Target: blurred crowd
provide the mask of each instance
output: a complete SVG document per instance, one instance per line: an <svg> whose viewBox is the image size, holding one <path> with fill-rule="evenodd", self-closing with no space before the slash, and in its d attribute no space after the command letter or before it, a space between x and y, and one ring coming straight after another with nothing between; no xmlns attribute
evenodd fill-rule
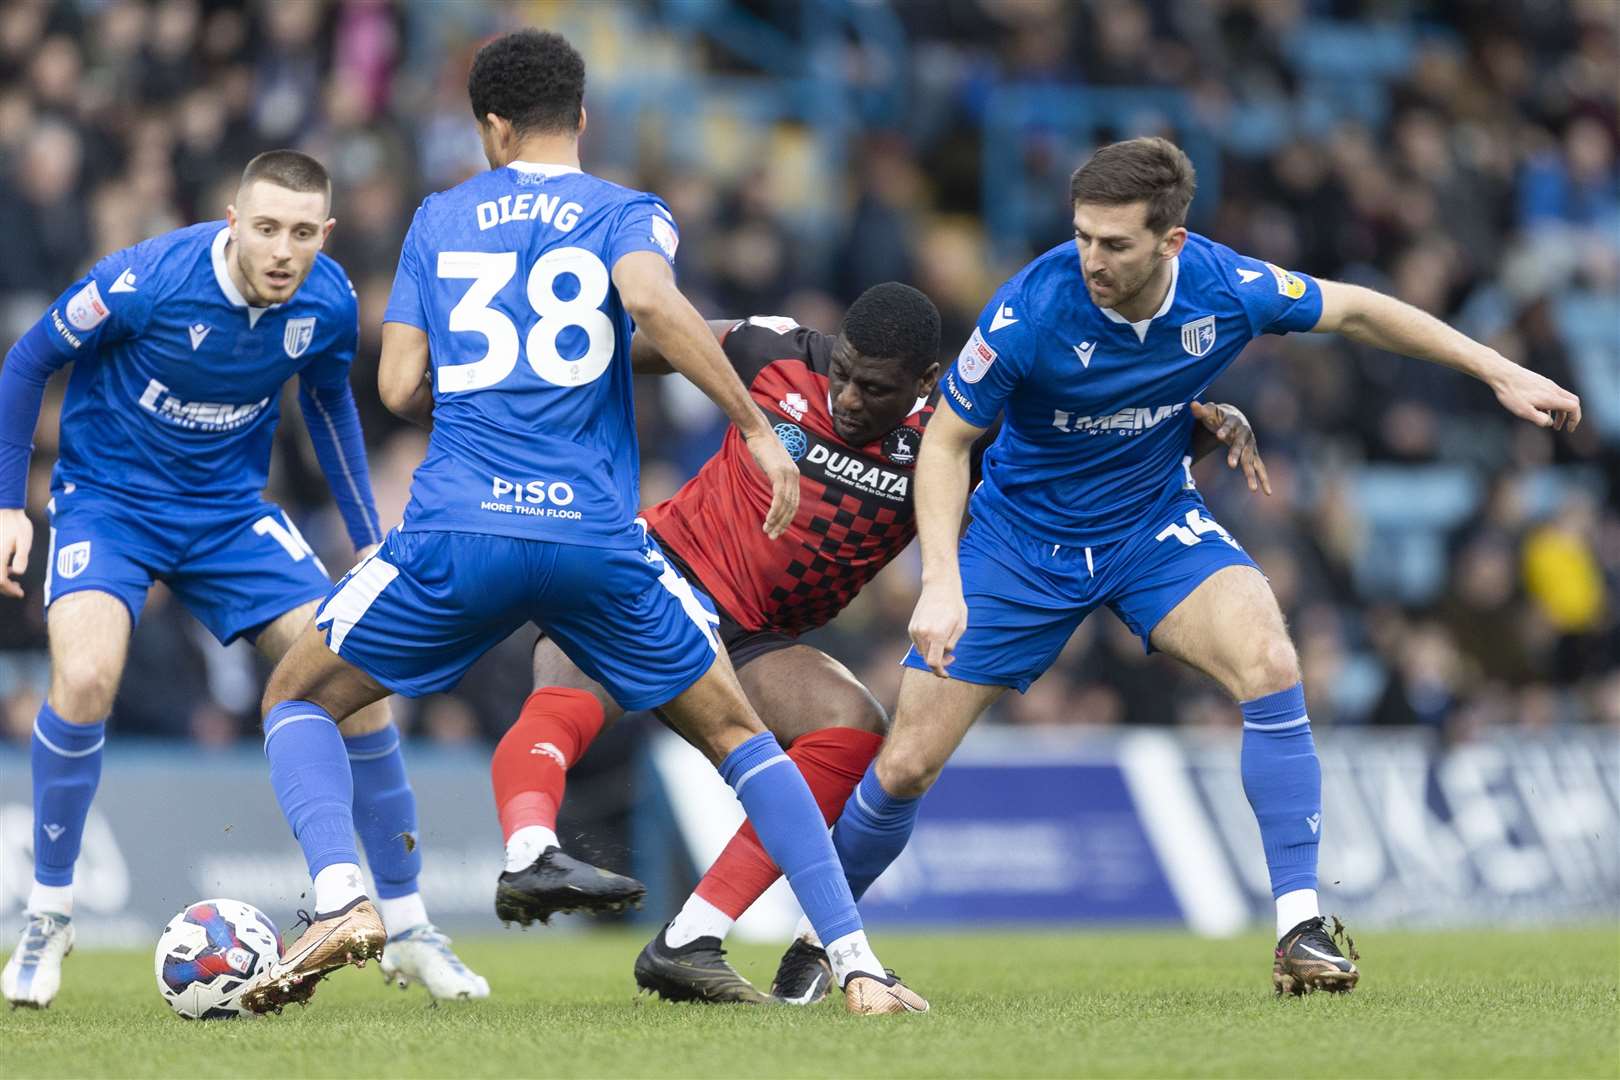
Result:
<svg viewBox="0 0 1620 1080"><path fill-rule="evenodd" d="M426 436L386 414L373 390L381 319L403 231L420 199L483 168L464 91L469 57L486 35L521 24L560 28L589 62L587 169L664 195L681 225L681 285L708 316L784 313L830 331L862 288L893 278L924 288L943 311L947 362L996 285L1036 252L1067 239L1066 177L1098 140L1153 131L1207 143L1195 225L1234 248L1297 270L1376 286L1436 314L1583 395L1590 418L1577 433L1557 436L1508 419L1485 387L1445 370L1313 336L1259 340L1209 394L1248 411L1276 492L1253 496L1215 460L1196 471L1214 512L1265 568L1292 624L1317 723L1424 726L1454 741L1488 727L1620 722L1620 4L1427 0L993 0L602 2L7 0L0 12L0 331L8 345L97 256L186 223L222 217L242 164L260 150L291 144L318 156L334 173L337 226L328 246L360 293L361 347L354 375L384 525L397 522ZM117 730L227 744L252 733L262 666L245 644L222 650L158 586L142 616L114 718ZM1050 675L994 712L1001 723L1235 725L1238 713L1211 683L1152 656L1106 611L1086 622ZM399 705L399 720L418 737L455 742L498 736L528 690L528 636L519 634L485 658L456 693ZM841 657L892 704L918 572L914 551L887 570L817 642ZM678 379L638 387L646 502L670 494L719 443L717 414ZM23 604L0 599L0 721L11 740L25 739L45 684L42 521ZM1058 90L1082 106L1096 89L1176 91L1184 109L1088 126L1020 121L1005 157L985 151L1009 89ZM353 559L297 416L284 408L272 489L335 571ZM55 446L58 381L38 431L29 507L43 511ZM1340 102L1323 43L1380 49ZM1010 190L1027 228L991 235Z"/></svg>

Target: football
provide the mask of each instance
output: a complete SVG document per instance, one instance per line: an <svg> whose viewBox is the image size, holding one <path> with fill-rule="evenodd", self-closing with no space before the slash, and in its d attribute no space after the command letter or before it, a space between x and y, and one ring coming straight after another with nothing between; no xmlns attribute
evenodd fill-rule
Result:
<svg viewBox="0 0 1620 1080"><path fill-rule="evenodd" d="M253 906L230 898L198 901L171 918L158 940L154 961L158 989L169 1006L183 1019L230 1019L243 1014L236 1000L242 988L272 959L280 957L281 943L279 932L269 918Z"/></svg>

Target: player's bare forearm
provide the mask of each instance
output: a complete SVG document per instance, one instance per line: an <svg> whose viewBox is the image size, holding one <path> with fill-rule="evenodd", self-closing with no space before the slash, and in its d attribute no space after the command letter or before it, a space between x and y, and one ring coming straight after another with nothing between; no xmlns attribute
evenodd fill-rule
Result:
<svg viewBox="0 0 1620 1080"><path fill-rule="evenodd" d="M414 424L431 429L433 404L428 337L423 330L405 323L385 322L383 326L381 355L378 372L379 395L387 408L396 415Z"/></svg>
<svg viewBox="0 0 1620 1080"><path fill-rule="evenodd" d="M709 325L676 287L670 265L652 252L642 251L624 255L613 265L612 278L627 312L635 319L639 330L674 369L694 384L723 411L743 436L750 453L772 487L772 501L764 522L764 531L773 539L780 537L796 514L800 495L799 472L726 357Z"/></svg>
<svg viewBox="0 0 1620 1080"><path fill-rule="evenodd" d="M664 358L665 362L704 392L747 437L770 433L769 425L732 368L710 327L675 285L673 273L663 258L649 252L636 252L622 257L614 266L613 277L623 303L637 325L637 338L645 337L648 345Z"/></svg>
<svg viewBox="0 0 1620 1080"><path fill-rule="evenodd" d="M1580 421L1580 403L1578 397L1425 312L1399 300L1362 287L1330 281L1320 281L1324 310L1313 332L1338 332L1360 343L1418 359L1438 363L1474 377L1490 386L1505 409L1540 426L1573 429Z"/></svg>
<svg viewBox="0 0 1620 1080"><path fill-rule="evenodd" d="M1395 298L1358 286L1322 280L1323 314L1313 332L1338 332L1360 343L1415 358L1439 363L1486 381L1510 361L1428 313Z"/></svg>
<svg viewBox="0 0 1620 1080"><path fill-rule="evenodd" d="M940 408L933 414L923 438L916 467L914 502L918 537L922 552L924 584L953 586L959 590L958 541L968 496L971 447L983 430L964 421L948 408Z"/></svg>
<svg viewBox="0 0 1620 1080"><path fill-rule="evenodd" d="M663 375L672 374L675 370L665 358L658 348L646 334L638 332L633 336L631 351L632 371L636 374ZM732 319L707 320L707 324L717 341L723 341L726 334L738 320Z"/></svg>

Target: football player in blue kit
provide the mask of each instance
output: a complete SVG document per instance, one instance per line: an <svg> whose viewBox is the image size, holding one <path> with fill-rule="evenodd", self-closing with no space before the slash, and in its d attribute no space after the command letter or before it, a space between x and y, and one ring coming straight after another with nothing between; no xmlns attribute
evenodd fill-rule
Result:
<svg viewBox="0 0 1620 1080"><path fill-rule="evenodd" d="M490 170L423 202L405 239L385 321L379 383L382 399L394 412L432 427L402 525L336 586L272 676L265 697L265 740L273 787L306 857L316 896L311 926L240 998L248 1009L265 1012L308 997L322 976L375 954L382 933L358 874L346 769L336 722L393 691L412 696L448 690L484 652L526 623L533 623L628 710L656 707L712 761L736 794L825 942L851 1013L922 1012L928 1003L886 972L872 951L817 806L801 774L750 708L717 636L718 615L698 598L636 518L639 478L630 357L632 330L644 335L736 423L773 490L764 530L778 537L798 507L798 472L703 320L674 284L678 229L663 201L580 171L577 141L585 126L583 59L557 34L526 30L496 38L478 51L469 76L469 98Z"/></svg>
<svg viewBox="0 0 1620 1080"><path fill-rule="evenodd" d="M52 675L32 736L35 878L21 939L0 976L0 989L13 1005L48 1006L59 988L62 959L72 947L72 872L100 772L105 725L123 671L129 639L153 580L162 580L222 644L246 636L273 660L281 658L332 582L287 513L263 499L282 385L294 375L309 435L355 547L363 553L381 541L359 421L348 381L358 330L356 298L341 267L319 251L332 228L330 182L321 163L296 151L276 149L249 162L226 220L192 225L107 256L62 295L12 349L0 374L0 568L0 590L18 597L33 535L24 504L31 441L49 375L74 364L60 423L60 451L53 475L45 590ZM399 982L422 980L436 997L485 997L488 984L464 967L430 923L417 888L422 853L398 838L417 835L415 802L385 702L349 719L341 738L353 776L353 807L392 937L384 970Z"/></svg>
<svg viewBox="0 0 1620 1080"><path fill-rule="evenodd" d="M920 801L973 721L1009 687L1022 692L1054 662L1079 621L1106 603L1143 642L1213 677L1242 705L1241 778L1260 831L1278 913L1272 983L1278 993L1353 989L1359 973L1326 931L1315 895L1322 784L1296 654L1267 581L1246 552L1209 514L1189 475L1189 440L1195 423L1188 406L1260 333L1336 332L1364 344L1446 365L1487 382L1509 412L1544 427L1573 429L1581 417L1576 396L1409 305L1363 288L1307 277L1237 253L1183 227L1196 179L1186 154L1167 140L1148 137L1105 146L1072 176L1073 239L1038 257L997 291L942 384L943 407L929 426L920 451L914 500L925 568L892 731L836 826L835 840L857 898L906 845ZM982 482L968 500L969 446L999 414L1004 428L984 457Z"/></svg>

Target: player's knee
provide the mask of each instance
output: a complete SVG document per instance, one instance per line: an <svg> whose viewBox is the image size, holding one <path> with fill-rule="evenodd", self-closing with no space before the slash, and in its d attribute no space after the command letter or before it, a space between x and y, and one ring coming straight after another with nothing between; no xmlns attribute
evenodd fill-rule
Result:
<svg viewBox="0 0 1620 1080"><path fill-rule="evenodd" d="M115 665L101 663L91 658L76 657L56 663L52 671L50 705L68 723L85 724L103 720L111 711L121 674Z"/></svg>
<svg viewBox="0 0 1620 1080"><path fill-rule="evenodd" d="M1247 701L1289 688L1302 680L1296 651L1285 633L1265 636L1238 672L1238 700Z"/></svg>
<svg viewBox="0 0 1620 1080"><path fill-rule="evenodd" d="M941 772L944 762L937 762L920 749L901 746L889 741L877 761L878 780L887 794L899 798L917 798L926 793Z"/></svg>

